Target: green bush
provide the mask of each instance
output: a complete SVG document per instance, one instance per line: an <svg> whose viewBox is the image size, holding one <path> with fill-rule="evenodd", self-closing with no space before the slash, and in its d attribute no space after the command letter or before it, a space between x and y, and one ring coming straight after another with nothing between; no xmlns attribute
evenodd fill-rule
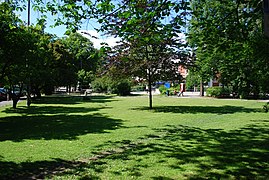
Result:
<svg viewBox="0 0 269 180"><path fill-rule="evenodd" d="M179 85L172 87L168 90L170 90L170 94L173 95L177 95L177 94L180 90L180 85Z"/></svg>
<svg viewBox="0 0 269 180"><path fill-rule="evenodd" d="M128 95L130 94L131 90L131 82L127 79L113 80L109 77L105 76L100 78L95 79L92 83L93 90L96 92L101 93L111 93L123 96Z"/></svg>
<svg viewBox="0 0 269 180"><path fill-rule="evenodd" d="M207 88L206 92L207 96L214 97L226 97L230 96L231 91L230 90L229 88L223 87L210 87L208 88Z"/></svg>
<svg viewBox="0 0 269 180"><path fill-rule="evenodd" d="M179 92L180 87L178 86L180 85L172 87L168 88L167 88L163 85L162 84L159 88L160 93L163 95L165 95L168 89L169 93L169 95L177 95L173 93L176 92L174 91Z"/></svg>
<svg viewBox="0 0 269 180"><path fill-rule="evenodd" d="M159 90L162 95L164 95L166 93L167 89L164 85L160 85Z"/></svg>
<svg viewBox="0 0 269 180"><path fill-rule="evenodd" d="M118 95L123 96L130 95L131 89L131 82L129 80L125 79L120 79L122 80L115 81L113 82L111 87L110 88L111 93L114 93Z"/></svg>
<svg viewBox="0 0 269 180"><path fill-rule="evenodd" d="M110 87L112 82L111 81L108 77L104 76L105 77L97 78L92 82L92 87L95 92L102 93L107 93L110 88L108 87Z"/></svg>

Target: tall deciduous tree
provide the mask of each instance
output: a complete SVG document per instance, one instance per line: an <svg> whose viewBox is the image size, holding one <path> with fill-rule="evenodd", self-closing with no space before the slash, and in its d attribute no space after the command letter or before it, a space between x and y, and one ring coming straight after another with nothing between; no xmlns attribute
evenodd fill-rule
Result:
<svg viewBox="0 0 269 180"><path fill-rule="evenodd" d="M62 86L71 87L71 86L76 84L76 69L73 63L73 57L74 57L62 41L61 39L57 39L57 40L49 44L50 51L52 52L53 56L53 62L51 63L52 75L54 82L53 86Z"/></svg>
<svg viewBox="0 0 269 180"><path fill-rule="evenodd" d="M180 59L182 62L184 59L181 50L184 46L183 42L180 40L179 36L185 22L184 17L189 4L185 1L152 0L142 0L138 1L134 0L124 0L120 1L100 1L97 5L99 16L99 21L102 25L101 30L108 34L121 38L121 41L118 46L109 58L109 63L118 67L122 66L124 70L130 69L140 73L139 75L147 79L149 90L149 107L152 108L152 97L151 88L154 81L161 78L157 76L162 72L163 77L176 67L172 60Z"/></svg>
<svg viewBox="0 0 269 180"><path fill-rule="evenodd" d="M92 42L87 38L78 33L72 33L67 37L63 38L62 40L68 50L72 55L73 56L73 60L72 62L76 69L76 71L78 75L78 80L80 84L80 86L87 88L88 88L89 84L93 79L93 75L97 70L99 63L99 57L97 49L95 49Z"/></svg>
<svg viewBox="0 0 269 180"><path fill-rule="evenodd" d="M5 85L9 85L10 89L10 93L13 100L13 107L15 107L19 99L19 95L21 94L23 85L24 85L27 74L26 68L28 61L31 57L31 53L34 49L34 42L32 34L27 29L13 12L14 8L11 4L7 3L1 3L0 8L1 12L0 13L1 24L0 29L1 33L0 42L0 51L1 57L0 61L1 71L1 81L5 80ZM20 85L20 93L15 95L14 91L14 87Z"/></svg>
<svg viewBox="0 0 269 180"><path fill-rule="evenodd" d="M95 56L97 51L96 50L94 47L92 42L87 38L78 33L72 33L68 36L63 38L63 40L62 40L69 52L74 55L74 65L76 66L77 70L84 69L87 71L95 71L97 67L97 60Z"/></svg>
<svg viewBox="0 0 269 180"><path fill-rule="evenodd" d="M21 24L21 22L19 18L12 12L13 8L7 3L1 3L0 6L0 65L1 71L0 69L1 78L3 78L6 74L6 70L15 60L14 56L15 56L19 53L21 53L21 51L15 52L15 55L13 51L15 44L11 41L16 41L16 33L18 29L19 24Z"/></svg>
<svg viewBox="0 0 269 180"><path fill-rule="evenodd" d="M191 25L189 35L189 41L193 46L197 48L197 60L196 64L201 76L207 79L217 74L221 75L220 81L225 85L232 86L234 91L238 93L241 97L245 97L250 94L258 95L260 91L266 94L264 86L266 82L264 76L268 76L268 59L265 55L266 51L260 51L265 48L268 48L268 39L262 36L262 19L263 15L262 10L262 1L258 0L248 1L233 0L224 2L219 0L214 1L206 0L191 0L192 14ZM262 44L266 47L256 46L253 44Z"/></svg>

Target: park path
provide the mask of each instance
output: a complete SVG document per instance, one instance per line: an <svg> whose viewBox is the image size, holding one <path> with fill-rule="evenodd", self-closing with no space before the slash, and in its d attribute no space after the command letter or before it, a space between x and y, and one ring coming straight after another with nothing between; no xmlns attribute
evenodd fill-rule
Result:
<svg viewBox="0 0 269 180"><path fill-rule="evenodd" d="M200 97L200 92L184 92L183 94L185 95L182 97ZM149 93L146 91L141 91L139 92L131 92L131 94L144 95ZM155 95L159 95L160 93L161 92L157 89L156 91L152 91L152 94ZM178 97L176 96L172 95L174 96L170 96L173 97Z"/></svg>
<svg viewBox="0 0 269 180"><path fill-rule="evenodd" d="M12 107L12 101L1 101L0 103L0 107L11 105Z"/></svg>
<svg viewBox="0 0 269 180"><path fill-rule="evenodd" d="M199 92L184 92L184 96L182 97L172 96L170 97L185 98L203 98L205 97L200 97L199 94ZM0 107L6 106L10 106L11 107L13 102L11 101L0 101ZM132 92L132 94L149 94L145 91L141 92ZM263 102L269 102L269 99L265 99L267 100L258 100L256 101ZM153 95L157 95L161 93L158 92L154 92ZM237 99L230 98L230 100L235 100Z"/></svg>

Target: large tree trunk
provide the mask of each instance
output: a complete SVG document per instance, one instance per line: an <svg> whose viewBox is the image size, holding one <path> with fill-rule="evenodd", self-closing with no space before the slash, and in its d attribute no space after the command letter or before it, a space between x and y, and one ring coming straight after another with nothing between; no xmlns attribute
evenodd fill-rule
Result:
<svg viewBox="0 0 269 180"><path fill-rule="evenodd" d="M28 90L27 95L27 107L30 107L32 100L31 101L31 96Z"/></svg>
<svg viewBox="0 0 269 180"><path fill-rule="evenodd" d="M30 107L31 103L31 98L30 87L28 83L27 85L27 90L26 94L27 98L27 107Z"/></svg>
<svg viewBox="0 0 269 180"><path fill-rule="evenodd" d="M152 65L148 66L147 70L148 76L148 82L149 98L149 109L152 109L152 77L151 66ZM148 47L146 45L146 58L148 63L150 62L149 55Z"/></svg>
<svg viewBox="0 0 269 180"><path fill-rule="evenodd" d="M13 102L13 108L16 109L18 101L19 101L20 97L15 94L16 93L11 93L11 97Z"/></svg>
<svg viewBox="0 0 269 180"><path fill-rule="evenodd" d="M37 88L36 93L37 99L40 99L41 98L41 94L40 89Z"/></svg>
<svg viewBox="0 0 269 180"><path fill-rule="evenodd" d="M204 96L204 87L202 79L200 82L200 96Z"/></svg>

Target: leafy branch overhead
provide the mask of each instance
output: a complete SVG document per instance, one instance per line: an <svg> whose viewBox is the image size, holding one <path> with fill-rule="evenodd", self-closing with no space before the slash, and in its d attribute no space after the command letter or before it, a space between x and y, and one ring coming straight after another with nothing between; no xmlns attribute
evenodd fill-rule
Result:
<svg viewBox="0 0 269 180"><path fill-rule="evenodd" d="M130 54L126 51L132 52L136 49L141 49L134 52L142 54L146 57L145 52L146 54L146 46L153 52L149 53L151 57L155 56L166 55L172 52L176 60L176 55L180 56L179 49L185 46L179 38L180 34L182 32L185 21L183 17L188 10L186 6L182 6L183 3L188 4L185 2L173 1L159 1L161 0L149 1L145 0L137 1L124 0L117 3L105 1L97 5L97 15L101 24L101 31L112 36L120 37L121 42L117 50L118 54ZM165 51L160 51L161 49L165 49ZM127 59L127 56L122 59ZM159 50L155 51L157 47Z"/></svg>

